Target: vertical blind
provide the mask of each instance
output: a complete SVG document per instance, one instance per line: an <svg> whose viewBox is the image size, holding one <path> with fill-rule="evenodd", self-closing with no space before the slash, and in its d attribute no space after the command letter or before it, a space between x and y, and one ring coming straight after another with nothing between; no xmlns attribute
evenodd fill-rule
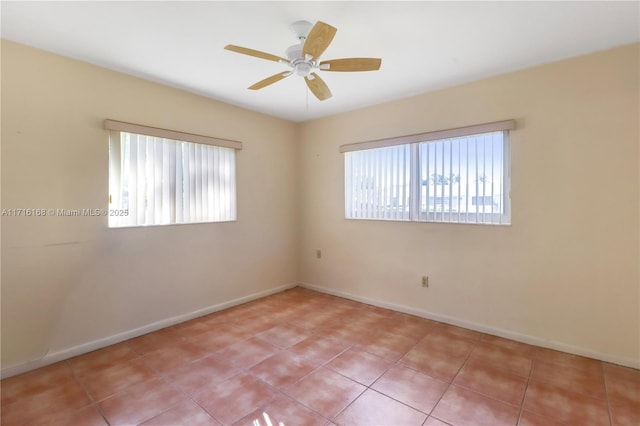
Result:
<svg viewBox="0 0 640 426"><path fill-rule="evenodd" d="M236 218L235 149L226 147L180 141L125 132L113 132L110 147L110 211L109 222L110 227L156 225L207 222L230 221Z"/></svg>
<svg viewBox="0 0 640 426"><path fill-rule="evenodd" d="M488 133L345 152L345 213L347 218L360 219L419 221L457 223L510 224L509 173L509 140L507 131Z"/></svg>
<svg viewBox="0 0 640 426"><path fill-rule="evenodd" d="M411 181L411 145L400 145L390 147L351 152L345 154L345 172L346 181L345 186L346 216L350 218L373 219L410 220L409 212L411 195L410 185Z"/></svg>

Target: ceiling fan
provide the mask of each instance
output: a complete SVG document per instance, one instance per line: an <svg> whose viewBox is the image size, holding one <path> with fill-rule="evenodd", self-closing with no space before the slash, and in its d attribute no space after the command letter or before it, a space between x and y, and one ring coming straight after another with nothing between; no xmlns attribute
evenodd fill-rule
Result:
<svg viewBox="0 0 640 426"><path fill-rule="evenodd" d="M300 43L290 46L286 51L286 58L256 50L234 45L226 45L225 49L239 53L285 64L289 66L291 70L276 74L258 82L249 87L250 90L259 90L294 74L302 76L311 92L321 101L328 99L332 94L325 82L313 70L342 72L374 71L380 69L381 59L377 58L349 58L320 61L319 58L329 45L337 32L336 28L323 22L319 21L314 25L306 21L296 21L290 26Z"/></svg>

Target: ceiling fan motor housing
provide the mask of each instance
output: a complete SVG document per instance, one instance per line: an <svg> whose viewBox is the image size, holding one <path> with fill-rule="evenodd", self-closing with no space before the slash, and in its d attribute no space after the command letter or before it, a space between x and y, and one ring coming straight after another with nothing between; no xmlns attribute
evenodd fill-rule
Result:
<svg viewBox="0 0 640 426"><path fill-rule="evenodd" d="M309 75L311 71L312 67L312 65L308 63L303 61L295 65L295 71L297 75L305 77Z"/></svg>
<svg viewBox="0 0 640 426"><path fill-rule="evenodd" d="M286 51L286 57L291 61L293 61L297 59L302 59L302 55L303 45L302 43L300 44L296 44L289 47Z"/></svg>
<svg viewBox="0 0 640 426"><path fill-rule="evenodd" d="M303 44L291 45L286 51L286 55L290 62L289 64L297 75L305 77L309 76L313 68L317 68L317 64L312 60L307 60L302 56Z"/></svg>

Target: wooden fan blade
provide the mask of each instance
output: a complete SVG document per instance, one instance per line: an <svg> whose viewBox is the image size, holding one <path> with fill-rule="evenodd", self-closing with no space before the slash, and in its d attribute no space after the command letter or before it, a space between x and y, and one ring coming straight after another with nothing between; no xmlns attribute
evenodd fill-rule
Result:
<svg viewBox="0 0 640 426"><path fill-rule="evenodd" d="M258 90L270 85L283 79L291 75L293 73L289 71L276 74L258 82L248 88L248 89L253 90Z"/></svg>
<svg viewBox="0 0 640 426"><path fill-rule="evenodd" d="M308 35L304 44L302 52L303 56L309 55L313 58L317 58L324 52L331 42L337 32L336 28L323 22L318 21L311 30Z"/></svg>
<svg viewBox="0 0 640 426"><path fill-rule="evenodd" d="M288 63L289 60L278 56L263 52L243 47L239 46L231 45L226 45L224 49L251 56L272 61L277 62L284 62Z"/></svg>
<svg viewBox="0 0 640 426"><path fill-rule="evenodd" d="M381 58L346 58L344 59L337 59L324 61L320 62L320 69L325 71L348 72L370 71L379 70L381 63ZM323 65L328 65L328 68L323 67Z"/></svg>
<svg viewBox="0 0 640 426"><path fill-rule="evenodd" d="M313 78L312 80L307 77L304 79L307 85L313 94L321 101L328 99L332 96L331 92L325 82L315 73L310 74Z"/></svg>

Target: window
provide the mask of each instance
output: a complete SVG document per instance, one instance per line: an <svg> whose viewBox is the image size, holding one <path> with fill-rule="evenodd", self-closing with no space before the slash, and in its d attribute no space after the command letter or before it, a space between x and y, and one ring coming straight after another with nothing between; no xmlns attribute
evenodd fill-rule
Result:
<svg viewBox="0 0 640 426"><path fill-rule="evenodd" d="M186 134L107 120L105 125L110 131L109 227L121 227L231 221L236 219L235 151L240 146L238 142L220 140L197 135ZM190 139L204 143L196 143L182 139Z"/></svg>
<svg viewBox="0 0 640 426"><path fill-rule="evenodd" d="M490 224L505 225L510 224L510 169L509 130L515 128L514 121L507 121L387 140L344 145L340 148L345 154L345 216L350 219L361 219Z"/></svg>

